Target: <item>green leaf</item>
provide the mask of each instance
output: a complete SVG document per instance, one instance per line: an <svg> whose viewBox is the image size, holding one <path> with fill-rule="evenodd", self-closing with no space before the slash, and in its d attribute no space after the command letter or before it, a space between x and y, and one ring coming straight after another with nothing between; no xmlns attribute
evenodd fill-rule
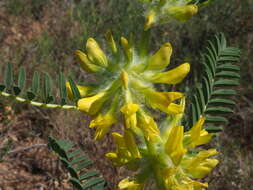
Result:
<svg viewBox="0 0 253 190"><path fill-rule="evenodd" d="M236 95L236 91L235 90L227 89L218 89L220 90L215 90L212 94L212 96L232 96Z"/></svg>
<svg viewBox="0 0 253 190"><path fill-rule="evenodd" d="M202 89L201 88L197 88L197 97L199 104L198 102L200 109L200 111L202 114L205 108L205 101Z"/></svg>
<svg viewBox="0 0 253 190"><path fill-rule="evenodd" d="M75 178L71 178L70 181L75 188L79 190L83 190L83 188L79 181Z"/></svg>
<svg viewBox="0 0 253 190"><path fill-rule="evenodd" d="M210 98L211 95L210 94L211 90L210 85L206 77L203 78L203 84L202 82L203 86L203 88L202 86L205 101L205 105L206 103L207 105Z"/></svg>
<svg viewBox="0 0 253 190"><path fill-rule="evenodd" d="M240 78L239 70L241 69L233 62L238 62L240 55L240 51L236 48L227 47L227 43L223 33L218 35L216 35L214 40L208 42L208 46L204 55L202 61L204 68L203 76L201 86L197 88L196 93L192 95L192 103L190 107L190 115L188 123L189 124L188 128L194 125L195 121L202 115L206 117L207 129L214 131L220 131L222 126L213 126L223 124L227 121L224 117L219 115L233 113L231 106L235 106L235 102L229 97L237 94L231 87L239 85L238 77ZM213 124L210 126L208 125Z"/></svg>
<svg viewBox="0 0 253 190"><path fill-rule="evenodd" d="M207 116L206 119L206 121L204 122L209 123L223 123L221 122L225 123L229 121L225 118L220 116Z"/></svg>
<svg viewBox="0 0 253 190"><path fill-rule="evenodd" d="M205 126L204 129L206 130L210 133L216 133L222 131L222 128L219 126Z"/></svg>
<svg viewBox="0 0 253 190"><path fill-rule="evenodd" d="M103 190L105 185L105 180L101 177L95 177L100 174L99 173L99 172L95 170L90 170L86 168L90 168L90 167L93 163L93 161L87 159L87 155L86 157L80 150L81 149L75 149L73 143L67 140L60 139L58 140L52 137L49 137L49 144L48 146L50 150L56 152L59 157L59 158L63 164L67 169L71 176L70 182L72 183L75 188L82 190L89 189L93 188L91 189Z"/></svg>
<svg viewBox="0 0 253 190"><path fill-rule="evenodd" d="M222 72L218 72L216 75L217 77L221 77L234 78L240 78L240 74L236 72L228 71L220 71Z"/></svg>
<svg viewBox="0 0 253 190"><path fill-rule="evenodd" d="M94 186L100 183L103 183L104 181L104 179L102 178L96 178L89 180L86 184L81 187L84 189L84 190Z"/></svg>
<svg viewBox="0 0 253 190"><path fill-rule="evenodd" d="M93 171L89 171L82 175L81 175L79 179L81 180L79 181L86 180L88 178L95 176L99 174L99 171L95 170L91 170Z"/></svg>
<svg viewBox="0 0 253 190"><path fill-rule="evenodd" d="M24 88L26 80L26 75L24 67L21 67L19 71L18 80L18 84L15 86L13 86L13 90L16 97L17 96L21 93Z"/></svg>
<svg viewBox="0 0 253 190"><path fill-rule="evenodd" d="M78 157L71 161L71 165L73 165L83 161L87 159L87 157L82 155L83 156Z"/></svg>
<svg viewBox="0 0 253 190"><path fill-rule="evenodd" d="M196 120L198 120L200 115L201 115L201 111L200 106L196 95L195 97L194 95L193 104L195 106L196 114Z"/></svg>
<svg viewBox="0 0 253 190"><path fill-rule="evenodd" d="M238 86L240 84L239 81L236 80L222 79L217 81L214 83L215 88L216 87L220 87L221 85L221 87L232 86Z"/></svg>
<svg viewBox="0 0 253 190"><path fill-rule="evenodd" d="M212 59L211 61L211 57L207 54L205 54L206 62L203 63L205 64L206 63L210 69L212 73L213 78L215 75L215 64L214 66Z"/></svg>
<svg viewBox="0 0 253 190"><path fill-rule="evenodd" d="M38 92L40 87L40 74L36 71L35 71L33 76L32 83L31 92L35 95L37 95Z"/></svg>
<svg viewBox="0 0 253 190"><path fill-rule="evenodd" d="M213 114L211 113L216 114L224 114L233 113L233 110L231 108L225 107L210 107L212 108L207 108L205 112L207 114Z"/></svg>
<svg viewBox="0 0 253 190"><path fill-rule="evenodd" d="M80 93L75 83L71 77L69 77L69 81L70 85L73 95L75 101L79 100L81 97Z"/></svg>
<svg viewBox="0 0 253 190"><path fill-rule="evenodd" d="M221 62L238 62L239 58L234 56L222 56L221 59L220 57L218 61Z"/></svg>
<svg viewBox="0 0 253 190"><path fill-rule="evenodd" d="M220 98L213 98L215 99L211 99L209 102L210 105L214 105L218 106L222 105L220 106L226 105L224 106L229 105L233 105L231 106L235 105L235 102L233 100Z"/></svg>
<svg viewBox="0 0 253 190"><path fill-rule="evenodd" d="M52 95L52 80L48 73L45 73L44 80L44 102L47 104L53 102L54 99Z"/></svg>
<svg viewBox="0 0 253 190"><path fill-rule="evenodd" d="M67 102L66 103L67 96L66 81L66 80L63 74L61 73L60 72L59 78L60 90L61 104L61 105L65 105Z"/></svg>
<svg viewBox="0 0 253 190"><path fill-rule="evenodd" d="M69 154L68 157L69 159L77 156L81 154L82 151L79 149L78 149L74 151Z"/></svg>
<svg viewBox="0 0 253 190"><path fill-rule="evenodd" d="M18 86L22 91L24 89L26 81L26 72L24 67L21 67L19 71L18 82Z"/></svg>
<svg viewBox="0 0 253 190"><path fill-rule="evenodd" d="M11 92L11 90L13 82L13 68L11 64L10 63L8 64L7 65L5 73L5 87L7 92Z"/></svg>
<svg viewBox="0 0 253 190"><path fill-rule="evenodd" d="M191 116L190 114L191 117L189 119L192 127L196 122L197 120L197 113L195 105L192 103L190 109L191 107Z"/></svg>
<svg viewBox="0 0 253 190"><path fill-rule="evenodd" d="M77 171L79 171L93 164L93 161L89 160L87 160L85 161L80 163L75 169Z"/></svg>
<svg viewBox="0 0 253 190"><path fill-rule="evenodd" d="M240 68L236 65L228 63L220 65L217 67L218 72L219 71L240 71Z"/></svg>

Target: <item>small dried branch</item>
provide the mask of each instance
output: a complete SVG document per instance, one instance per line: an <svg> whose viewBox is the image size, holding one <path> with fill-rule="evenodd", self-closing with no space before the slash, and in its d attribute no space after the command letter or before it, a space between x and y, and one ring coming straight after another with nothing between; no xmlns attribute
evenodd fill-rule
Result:
<svg viewBox="0 0 253 190"><path fill-rule="evenodd" d="M24 151L35 148L46 147L47 147L47 144L35 144L30 146L29 146L15 149L11 151L8 152L7 155L10 154L12 154Z"/></svg>

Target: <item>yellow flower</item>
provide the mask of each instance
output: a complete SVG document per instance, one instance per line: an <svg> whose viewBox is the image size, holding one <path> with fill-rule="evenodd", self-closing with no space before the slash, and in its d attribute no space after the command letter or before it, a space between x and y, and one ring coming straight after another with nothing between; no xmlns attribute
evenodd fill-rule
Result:
<svg viewBox="0 0 253 190"><path fill-rule="evenodd" d="M96 130L94 139L97 140L101 139L104 135L108 132L111 125L117 122L117 119L116 119L114 114L110 112L109 112L104 115L100 114L94 119L91 122L89 126L91 128L97 127L96 128Z"/></svg>
<svg viewBox="0 0 253 190"><path fill-rule="evenodd" d="M124 137L126 144L127 147L132 156L132 157L137 158L141 158L141 157L138 147L135 142L134 136L133 136L132 132L126 129L125 131L124 129Z"/></svg>
<svg viewBox="0 0 253 190"><path fill-rule="evenodd" d="M147 140L153 142L157 142L161 140L159 134L160 132L155 121L154 121L152 117L151 117L145 113L144 112L140 112L137 117L138 119L137 125L142 131L144 135Z"/></svg>
<svg viewBox="0 0 253 190"><path fill-rule="evenodd" d="M124 114L125 120L125 124L126 128L134 128L132 129L136 128L137 124L136 112L139 110L139 105L135 104L128 104L124 106L123 106L120 111Z"/></svg>
<svg viewBox="0 0 253 190"><path fill-rule="evenodd" d="M184 132L184 127L176 124L180 123L182 116L182 114L171 123L166 130L167 135L160 137L159 129L153 119L146 114L140 107L137 113L137 124L143 132L146 144L141 146L141 151L138 151L140 155L139 157L139 162L135 162L135 168L140 168L132 180L126 179L119 183L119 187L122 189L143 188L138 186L147 183L151 179L155 179L156 183L156 189L163 190L171 189L172 190L205 190L209 185L196 180L206 177L218 163L218 159L212 158L218 152L214 149L205 150L199 149L192 150L203 143L207 143L209 141L204 140L199 143L199 138L201 134L201 127L204 122L204 118L201 118L193 128L189 131ZM126 165L131 162L131 157L130 148L127 147L127 144L132 144L125 140L122 144L124 137L120 135L121 143L119 139L116 147L123 146L121 155L118 147L116 152L110 154L110 159L121 163L120 165ZM185 143L186 137L197 142L194 147L190 147L189 144ZM183 108L185 103L185 102L183 97L180 104ZM177 98L179 95L171 95L171 99ZM135 143L132 150L138 150ZM137 181L141 178L141 182Z"/></svg>
<svg viewBox="0 0 253 190"><path fill-rule="evenodd" d="M183 112L182 107L179 105L172 102L183 97L183 94L178 92L158 92L151 89L145 88L144 88L141 90L144 95L145 95L147 103L154 109L158 109L168 114L178 114Z"/></svg>
<svg viewBox="0 0 253 190"><path fill-rule="evenodd" d="M121 134L114 132L112 134L114 140L116 144L116 152L111 152L106 154L106 157L112 161L115 165L117 165L121 166L129 163L132 162L131 164L134 164L134 160L135 161L141 157L140 153L136 144L134 138L131 133L132 132L126 131L123 137Z"/></svg>
<svg viewBox="0 0 253 190"><path fill-rule="evenodd" d="M209 157L216 155L218 152L214 149L211 149L203 151L200 152L195 156L194 157L183 161L182 165L184 166L185 171L189 173L192 177L196 178L200 178L199 179L204 177L209 173L210 173L213 168L218 164L218 160L214 159L209 159Z"/></svg>
<svg viewBox="0 0 253 190"><path fill-rule="evenodd" d="M186 184L175 185L171 187L173 188L170 189L175 190L203 190L203 188L207 188L208 186L208 184L206 183L201 183L197 181L192 181L190 180L186 182Z"/></svg>
<svg viewBox="0 0 253 190"><path fill-rule="evenodd" d="M187 134L189 134L190 138L190 142L189 146L190 148L194 148L194 147L208 143L210 141L214 134L213 133L209 133L204 129L202 129L202 127L205 121L205 118L203 117L202 116L199 120L191 129Z"/></svg>
<svg viewBox="0 0 253 190"><path fill-rule="evenodd" d="M182 159L184 154L185 154L186 150L187 149L183 148L183 143L184 127L182 126L176 126L172 128L166 143L165 146L165 150L168 155L169 155L173 162L175 166L179 165Z"/></svg>
<svg viewBox="0 0 253 190"><path fill-rule="evenodd" d="M129 178L124 178L126 179L121 180L118 185L118 186L120 189L135 190L139 190L143 189L143 184L139 183L138 182L134 180L130 181Z"/></svg>
<svg viewBox="0 0 253 190"><path fill-rule="evenodd" d="M105 92L102 92L93 96L80 99L77 104L79 110L90 114L93 115L97 113L103 104L105 100L104 98L105 96Z"/></svg>

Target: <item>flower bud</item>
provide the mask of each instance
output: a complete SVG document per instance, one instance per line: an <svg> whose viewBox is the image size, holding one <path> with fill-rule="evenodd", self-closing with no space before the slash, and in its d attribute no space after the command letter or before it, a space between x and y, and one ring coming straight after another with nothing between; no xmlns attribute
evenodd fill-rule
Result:
<svg viewBox="0 0 253 190"><path fill-rule="evenodd" d="M79 50L76 50L75 53L76 54L79 61L79 63L83 70L87 71L88 72L96 72L101 71L102 68L92 63L88 58L86 54Z"/></svg>
<svg viewBox="0 0 253 190"><path fill-rule="evenodd" d="M179 21L186 21L196 14L198 11L198 6L196 5L183 5L185 6L180 6L172 7L167 10L169 14L170 15Z"/></svg>
<svg viewBox="0 0 253 190"><path fill-rule="evenodd" d="M130 60L131 62L133 54L133 50L130 45L127 39L123 37L121 37L121 44L124 50L124 52L129 62Z"/></svg>
<svg viewBox="0 0 253 190"><path fill-rule="evenodd" d="M106 33L106 39L113 53L116 54L117 52L117 47L112 34L110 30L109 29Z"/></svg>
<svg viewBox="0 0 253 190"><path fill-rule="evenodd" d="M149 29L155 22L156 13L153 11L149 12L149 13L146 19L146 21L144 27L144 29L145 31Z"/></svg>
<svg viewBox="0 0 253 190"><path fill-rule="evenodd" d="M88 58L95 64L103 67L107 67L108 65L108 61L106 56L95 40L93 38L89 38L87 41L86 47L88 55Z"/></svg>

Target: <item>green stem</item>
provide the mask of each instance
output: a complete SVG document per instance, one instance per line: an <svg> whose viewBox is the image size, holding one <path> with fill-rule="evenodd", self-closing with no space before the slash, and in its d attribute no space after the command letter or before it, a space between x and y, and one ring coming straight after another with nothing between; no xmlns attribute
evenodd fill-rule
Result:
<svg viewBox="0 0 253 190"><path fill-rule="evenodd" d="M163 180L161 179L163 179L161 175L162 174L159 174L160 169L159 167L160 163L159 165L160 160L159 159L159 155L157 155L157 150L155 148L154 144L150 142L145 138L145 143L147 147L148 152L149 152L148 154L150 155L150 159L151 167L154 172L154 176L157 188L157 190L166 190L166 187Z"/></svg>
<svg viewBox="0 0 253 190"><path fill-rule="evenodd" d="M150 29L146 31L143 31L141 36L140 49L139 47L140 51L140 57L144 57L148 54L150 39L151 34Z"/></svg>
<svg viewBox="0 0 253 190"><path fill-rule="evenodd" d="M50 108L54 108L69 109L77 109L77 107L73 105L68 105L52 104L46 104L41 102L31 101L18 96L15 96L11 94L1 91L0 90L0 95L14 99L19 102L25 103L40 107Z"/></svg>

